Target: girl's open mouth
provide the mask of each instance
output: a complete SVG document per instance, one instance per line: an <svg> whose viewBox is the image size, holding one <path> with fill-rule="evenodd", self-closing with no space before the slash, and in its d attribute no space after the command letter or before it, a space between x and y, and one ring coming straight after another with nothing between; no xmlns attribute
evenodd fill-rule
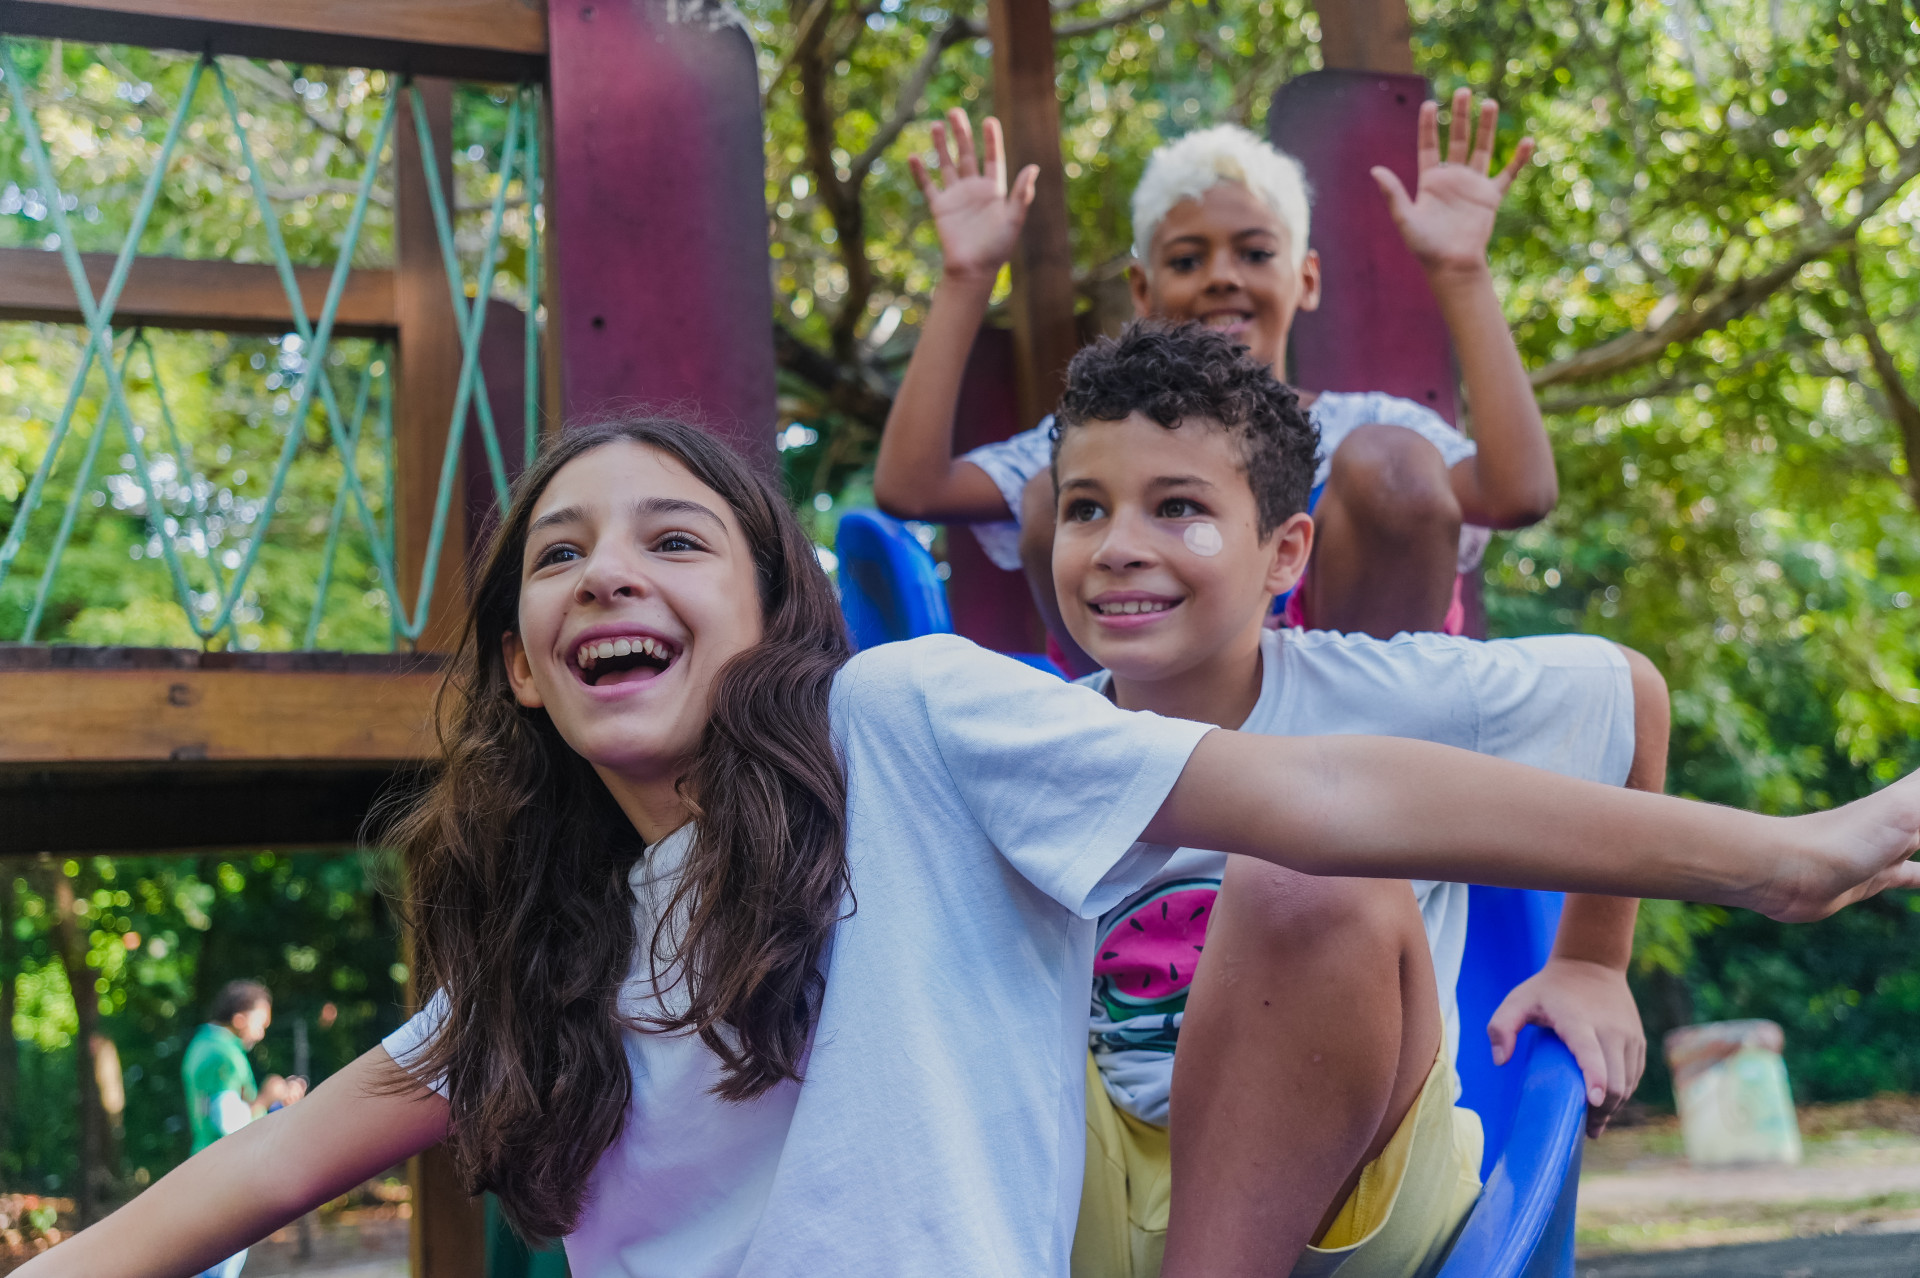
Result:
<svg viewBox="0 0 1920 1278"><path fill-rule="evenodd" d="M679 648L664 639L646 635L631 635L614 638L599 638L583 643L576 649L573 664L581 680L590 686L597 686L639 681L654 677L668 669L679 656Z"/></svg>

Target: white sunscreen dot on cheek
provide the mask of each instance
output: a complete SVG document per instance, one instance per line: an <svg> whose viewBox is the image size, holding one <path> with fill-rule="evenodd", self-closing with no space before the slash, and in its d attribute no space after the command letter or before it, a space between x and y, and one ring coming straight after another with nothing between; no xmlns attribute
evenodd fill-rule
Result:
<svg viewBox="0 0 1920 1278"><path fill-rule="evenodd" d="M1183 535L1184 544L1194 553L1206 557L1213 557L1222 551L1224 543L1222 536L1217 527L1209 522L1196 522L1187 526Z"/></svg>

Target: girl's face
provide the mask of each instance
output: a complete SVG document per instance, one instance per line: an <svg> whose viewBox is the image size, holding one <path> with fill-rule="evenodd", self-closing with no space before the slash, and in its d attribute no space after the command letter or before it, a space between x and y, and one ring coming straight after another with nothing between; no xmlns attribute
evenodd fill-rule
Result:
<svg viewBox="0 0 1920 1278"><path fill-rule="evenodd" d="M565 741L596 768L646 839L657 839L685 819L673 787L706 728L714 679L727 661L761 641L763 622L752 550L729 504L671 455L638 443L615 442L578 457L558 470L532 509L523 560L518 632L504 636L504 654L510 683L521 706L545 709Z"/></svg>

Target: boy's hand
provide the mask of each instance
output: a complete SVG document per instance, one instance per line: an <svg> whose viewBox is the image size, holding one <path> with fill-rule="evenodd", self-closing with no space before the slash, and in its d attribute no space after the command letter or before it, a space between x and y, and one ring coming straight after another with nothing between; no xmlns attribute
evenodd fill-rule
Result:
<svg viewBox="0 0 1920 1278"><path fill-rule="evenodd" d="M990 116L983 123L983 157L976 158L973 131L964 110L950 110L946 122L932 124L932 137L939 170L938 181L928 173L920 155L909 155L909 167L926 200L940 238L946 276L992 280L1012 255L1037 186L1038 166L1030 164L1020 172L1009 192L1001 126Z"/></svg>
<svg viewBox="0 0 1920 1278"><path fill-rule="evenodd" d="M1477 137L1472 122L1472 94L1462 87L1453 94L1447 159L1440 160L1436 102L1423 103L1419 116L1417 193L1411 200L1396 174L1382 166L1370 171L1381 188L1405 242L1430 273L1484 271L1486 251L1498 208L1519 170L1533 155L1534 139L1523 136L1505 169L1489 176L1498 116L1498 105L1490 99L1481 104Z"/></svg>
<svg viewBox="0 0 1920 1278"><path fill-rule="evenodd" d="M1555 1031L1572 1053L1584 1076L1588 1098L1587 1135L1596 1138L1636 1088L1645 1070L1647 1039L1623 972L1606 964L1555 956L1536 974L1513 989L1486 1026L1496 1065L1504 1065L1511 1057L1518 1034L1525 1025L1536 1024Z"/></svg>

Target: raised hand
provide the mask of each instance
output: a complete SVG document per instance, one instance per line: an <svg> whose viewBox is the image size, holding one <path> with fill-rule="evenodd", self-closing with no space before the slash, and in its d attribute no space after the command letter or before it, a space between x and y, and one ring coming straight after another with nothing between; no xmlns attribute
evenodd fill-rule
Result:
<svg viewBox="0 0 1920 1278"><path fill-rule="evenodd" d="M1418 121L1418 178L1416 194L1410 198L1398 177L1385 166L1370 171L1381 188L1405 242L1429 271L1483 271L1486 266L1486 252L1498 207L1522 166L1531 158L1535 145L1532 137L1522 137L1507 165L1497 173L1489 172L1499 111L1492 99L1481 102L1477 132L1474 128L1471 91L1462 87L1452 97L1447 158L1440 158L1436 102L1423 103Z"/></svg>
<svg viewBox="0 0 1920 1278"><path fill-rule="evenodd" d="M998 121L990 116L983 123L982 153L977 156L972 126L964 110L950 110L945 121L932 124L932 137L939 172L930 176L920 155L909 156L909 167L929 206L941 244L947 276L992 278L1011 257L1037 186L1038 166L1030 165L1021 170L1009 190L1002 130Z"/></svg>

